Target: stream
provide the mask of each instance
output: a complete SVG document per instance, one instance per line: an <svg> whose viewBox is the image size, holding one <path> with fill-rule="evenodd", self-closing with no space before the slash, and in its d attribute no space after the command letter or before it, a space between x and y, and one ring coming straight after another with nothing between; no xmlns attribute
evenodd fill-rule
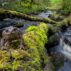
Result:
<svg viewBox="0 0 71 71"><path fill-rule="evenodd" d="M55 71L71 71L71 27L68 27L66 31L64 32L59 32L55 34L58 35L59 38L56 39L59 39L59 44L55 45L55 46L50 48L49 46L50 49L47 51L49 51L49 55L51 58L52 63L56 66Z"/></svg>
<svg viewBox="0 0 71 71"><path fill-rule="evenodd" d="M61 32L57 34L60 35L60 40L58 41L60 41L58 45L55 46L50 49L50 53L54 53L52 54L57 55L56 59L55 57L56 60L58 56L60 57L59 59L61 60L60 58L63 58L63 60L64 61L62 66L56 68L56 71L71 71L71 27L69 27L66 32L63 33ZM18 25L24 23L23 26L21 26L19 27L23 34L24 32L25 34L25 29L32 25L38 26L37 25L40 23L38 22L32 22L34 21L30 22L32 21L27 21L23 19L14 18L14 19L7 18L2 21L0 21L0 36L2 32L5 27L14 26L16 26L18 23ZM37 15L39 17L45 18L50 17L48 16L52 14L52 11L45 11L47 12L43 12ZM60 56L58 55L60 54ZM56 53L57 54L55 54L55 53ZM58 62L57 61L57 63L58 63Z"/></svg>
<svg viewBox="0 0 71 71"><path fill-rule="evenodd" d="M60 44L57 46L56 51L62 53L60 54L64 55L64 62L63 66L57 71L71 71L71 27L69 27L65 33L64 33L60 39Z"/></svg>

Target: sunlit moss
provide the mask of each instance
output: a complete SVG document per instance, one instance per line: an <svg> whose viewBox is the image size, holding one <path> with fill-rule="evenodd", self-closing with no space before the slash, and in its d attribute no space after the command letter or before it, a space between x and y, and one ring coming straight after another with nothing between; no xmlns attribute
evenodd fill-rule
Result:
<svg viewBox="0 0 71 71"><path fill-rule="evenodd" d="M26 28L26 32L33 31L33 30L37 30L37 27L35 26L30 26L27 30Z"/></svg>
<svg viewBox="0 0 71 71"><path fill-rule="evenodd" d="M46 51L44 47L45 43L47 42L48 39L47 39L47 36L46 35L48 31L48 27L47 24L44 23L40 23L40 25L37 27L36 26L30 27L27 29L26 34L23 35L23 39L26 44L28 47L32 48L32 51L34 53L33 51L35 51L35 54L32 54L33 56L36 55L36 52L38 52L38 55L39 55L37 58L40 56L40 58L42 58L44 60L43 62L45 63L47 63L48 60L48 57L46 56ZM35 48L37 51L35 51ZM30 31L28 32L28 31Z"/></svg>
<svg viewBox="0 0 71 71"><path fill-rule="evenodd" d="M29 62L29 63L24 64L24 69L25 71L43 71L38 64L39 64L33 61L32 63ZM33 62L34 62L34 63Z"/></svg>
<svg viewBox="0 0 71 71"><path fill-rule="evenodd" d="M10 58L10 54L5 50L1 51L0 49L0 67L1 69L5 67Z"/></svg>
<svg viewBox="0 0 71 71"><path fill-rule="evenodd" d="M18 59L28 57L30 57L30 54L27 52L21 49L14 49L16 50L12 49L10 50L13 58Z"/></svg>
<svg viewBox="0 0 71 71"><path fill-rule="evenodd" d="M14 60L12 64L12 71L14 71L18 69L19 67L22 68L20 67L24 68L23 67L21 60Z"/></svg>

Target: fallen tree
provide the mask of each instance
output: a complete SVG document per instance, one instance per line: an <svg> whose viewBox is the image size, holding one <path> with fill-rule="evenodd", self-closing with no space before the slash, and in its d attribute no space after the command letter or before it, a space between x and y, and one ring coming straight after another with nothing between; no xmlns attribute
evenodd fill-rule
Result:
<svg viewBox="0 0 71 71"><path fill-rule="evenodd" d="M58 21L58 22L49 18L41 18L29 15L24 14L16 11L7 10L3 9L0 9L0 20L2 20L6 18L19 18L31 21L43 22L53 24L54 27L57 26L61 27L63 25L68 24L69 21L69 25L71 23L70 18L70 16L67 16L69 17L62 19L64 20Z"/></svg>
<svg viewBox="0 0 71 71"><path fill-rule="evenodd" d="M0 9L0 18L1 20L7 18L16 18L14 17L20 18L31 21L36 21L40 22L51 23L55 24L56 22L53 20L49 18L40 18L33 16L28 15L14 11L2 9Z"/></svg>

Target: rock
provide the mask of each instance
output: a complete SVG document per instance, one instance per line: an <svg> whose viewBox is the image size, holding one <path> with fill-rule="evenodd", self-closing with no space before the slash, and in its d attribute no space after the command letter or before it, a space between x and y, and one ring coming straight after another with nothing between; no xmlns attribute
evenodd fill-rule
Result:
<svg viewBox="0 0 71 71"><path fill-rule="evenodd" d="M62 65L63 67L64 61L64 56L60 53L56 51L53 49L54 50L50 51L51 61L52 62L54 66L54 70L57 71Z"/></svg>
<svg viewBox="0 0 71 71"><path fill-rule="evenodd" d="M44 69L44 71L53 71L54 70L54 66L53 66L52 62L49 61L46 65Z"/></svg>
<svg viewBox="0 0 71 71"><path fill-rule="evenodd" d="M63 37L62 38L63 42L67 45L71 46L71 27L69 27L66 32L65 32Z"/></svg>
<svg viewBox="0 0 71 71"><path fill-rule="evenodd" d="M2 42L3 46L7 45L5 46L9 45L11 48L11 46L14 47L18 47L19 46L21 41L21 37L22 33L21 32L18 28L10 26L10 27L5 28L3 32L2 33Z"/></svg>
<svg viewBox="0 0 71 71"><path fill-rule="evenodd" d="M66 42L64 43L71 46L71 39L68 37L63 37L63 42Z"/></svg>
<svg viewBox="0 0 71 71"><path fill-rule="evenodd" d="M58 35L57 33L49 37L48 41L45 46L47 50L59 44L60 35Z"/></svg>
<svg viewBox="0 0 71 71"><path fill-rule="evenodd" d="M2 34L2 37L7 40L9 41L17 39L21 37L20 33L21 35L21 33L19 29L15 27L10 26L10 27L5 28L5 29Z"/></svg>

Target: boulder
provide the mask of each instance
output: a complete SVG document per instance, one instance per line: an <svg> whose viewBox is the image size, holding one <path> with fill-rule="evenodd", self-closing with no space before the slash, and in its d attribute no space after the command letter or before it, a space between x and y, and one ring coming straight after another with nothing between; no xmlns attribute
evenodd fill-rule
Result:
<svg viewBox="0 0 71 71"><path fill-rule="evenodd" d="M22 33L21 32L18 28L11 26L6 28L5 28L2 33L2 40L1 38L2 42L3 47L4 46L17 47L19 46L21 41L21 37Z"/></svg>

